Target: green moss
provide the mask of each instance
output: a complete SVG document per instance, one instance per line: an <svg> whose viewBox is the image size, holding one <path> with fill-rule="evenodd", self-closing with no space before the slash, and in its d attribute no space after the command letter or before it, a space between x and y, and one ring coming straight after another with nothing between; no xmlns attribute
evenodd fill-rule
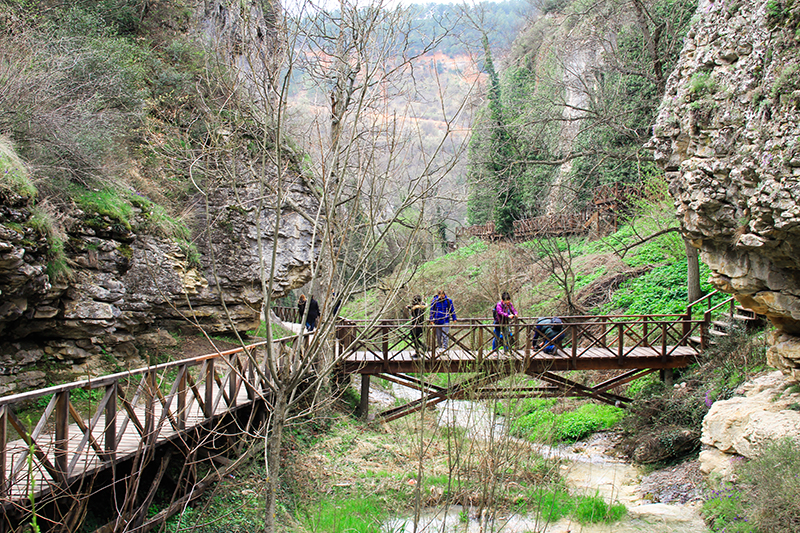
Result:
<svg viewBox="0 0 800 533"><path fill-rule="evenodd" d="M85 211L110 218L117 221L128 230L131 230L131 218L133 214L133 209L131 203L126 199L120 195L118 191L108 188L95 191L88 191L80 195L75 198L76 203Z"/></svg>
<svg viewBox="0 0 800 533"><path fill-rule="evenodd" d="M800 66L797 64L790 64L784 66L780 71L770 93L773 100L779 100L782 95L787 95L796 90L800 89Z"/></svg>
<svg viewBox="0 0 800 533"><path fill-rule="evenodd" d="M121 255L129 260L133 258L133 250L131 246L124 244L123 244L119 246L118 245L117 250Z"/></svg>
<svg viewBox="0 0 800 533"><path fill-rule="evenodd" d="M696 97L713 94L718 91L718 85L712 76L710 72L695 72L691 77L689 81L689 93Z"/></svg>

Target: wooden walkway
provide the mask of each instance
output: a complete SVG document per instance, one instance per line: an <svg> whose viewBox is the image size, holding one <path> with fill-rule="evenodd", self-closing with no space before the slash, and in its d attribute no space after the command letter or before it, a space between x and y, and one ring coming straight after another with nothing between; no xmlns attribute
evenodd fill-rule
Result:
<svg viewBox="0 0 800 533"><path fill-rule="evenodd" d="M30 496L40 510L49 503L57 509L63 500L85 502L106 489L115 497L138 501L139 522L124 531L145 531L149 522L142 523L155 487L143 498L125 485L139 466L156 464L159 450L177 450L181 463L198 450L210 452L202 441L210 435L225 438L224 423L234 424L237 435L262 429L254 409L269 409L269 386L264 375L266 342L254 345L0 398L0 505L3 511L0 532L16 530L31 517ZM368 414L369 376L377 376L421 391L420 399L380 414L388 421L448 399L506 398L536 396L578 396L623 406L631 401L613 392L618 387L650 372L685 367L702 348L712 312L731 300L712 307L708 296L708 309L701 319L694 319L691 307L682 315L568 317L559 336L550 339L537 326L537 318L523 318L511 325L514 343L505 350L498 345L494 325L487 319L468 319L450 325L447 350L433 349L434 326L426 326L417 352L409 323L398 319L373 322L339 321L336 326L334 354L338 373L362 375L362 414ZM275 369L298 369L312 336L307 333L272 341ZM562 372L591 369L612 371L598 384L577 383ZM442 372L458 374L452 387L432 385L425 375ZM503 378L524 374L534 378L523 387L505 388ZM231 419L248 412L246 423ZM196 481L184 481L193 493Z"/></svg>
<svg viewBox="0 0 800 533"><path fill-rule="evenodd" d="M0 532L16 530L22 521L30 519L30 499L36 500L38 508L54 505L65 498L73 503L119 482L118 476L128 479L120 465L126 463L136 468L153 463L155 453L167 443L188 453L196 452L206 435L224 435L220 425L241 410L253 409L254 404L267 405L270 391L263 373L266 341L246 347L230 350L0 398L0 504L3 514L0 524ZM308 334L272 341L277 364L285 368L293 365L307 345ZM111 471L111 485L94 486L94 479ZM256 431L258 427L237 427L238 433ZM257 418L250 417L249 423L260 423ZM56 530L65 530L62 522ZM122 495L129 489L122 486Z"/></svg>
<svg viewBox="0 0 800 533"><path fill-rule="evenodd" d="M707 318L694 320L689 313L679 315L601 316L565 317L561 333L550 339L537 324L538 318L521 318L511 325L513 345L505 348L497 337L496 325L487 320L470 319L450 324L447 331L448 349L440 350L434 348L435 330L441 326L425 326L421 345L415 350L410 324L406 321L382 321L377 324L350 322L337 325L337 334L342 358L341 369L344 374L362 374L362 415L369 411L367 402L369 377L373 375L418 389L429 397L427 401L404 408L392 409L380 414L381 418L392 420L447 399L471 397L570 396L587 397L616 405L627 405L631 400L608 391L654 371L669 371L687 366L703 347L692 339L702 339L707 329ZM587 386L556 374L576 370L602 370L620 372L617 376L593 386ZM411 376L423 373L479 374L479 378L469 377L447 389L435 388ZM524 393L518 388L505 389L495 385L506 377L527 373L542 384L531 387Z"/></svg>

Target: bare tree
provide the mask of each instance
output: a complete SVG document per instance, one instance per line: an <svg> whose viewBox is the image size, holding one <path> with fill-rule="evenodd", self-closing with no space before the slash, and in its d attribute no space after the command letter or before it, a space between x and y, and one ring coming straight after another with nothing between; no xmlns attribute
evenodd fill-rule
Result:
<svg viewBox="0 0 800 533"><path fill-rule="evenodd" d="M455 162L441 157L443 147L451 139L454 116L443 112L441 119L445 126L437 149L425 154L424 172L411 176L404 171L418 128L409 112L404 115L389 109L388 101L395 102L414 88L412 72L417 60L436 45L435 38L413 54L409 45L414 22L405 8L388 8L379 1L367 5L342 1L334 12L306 2L292 12L264 13L253 7L242 19L245 42L257 43L265 30L261 18L272 21L265 31L282 44L269 53L254 47L231 62L225 52L216 56L224 61L215 69L229 85L219 91L227 96L216 118L225 125L196 159L206 178L196 186L207 203L216 184L233 184L256 194L236 196L232 201L272 225L258 234L263 317L268 335L272 328L270 303L286 289L278 285L279 234L290 229L291 219L303 218L312 232L306 252L310 265L306 283L322 302L323 314L314 335L305 340L300 334L291 349L281 351L268 342L262 353L249 352L259 369L258 380L265 388L270 417L258 437L263 438L268 479L264 531L274 532L284 429L294 418L312 411L326 401L327 379L338 362L334 344L333 292L348 296L371 281L371 259L386 247L402 272L413 254L416 235L422 232L432 192ZM320 114L301 121L292 116L290 92L300 73L324 99L325 106ZM376 317L392 303L402 282L387 288L386 297L370 315ZM236 145L244 137L257 148L247 158ZM409 237L399 240L393 232L400 227Z"/></svg>

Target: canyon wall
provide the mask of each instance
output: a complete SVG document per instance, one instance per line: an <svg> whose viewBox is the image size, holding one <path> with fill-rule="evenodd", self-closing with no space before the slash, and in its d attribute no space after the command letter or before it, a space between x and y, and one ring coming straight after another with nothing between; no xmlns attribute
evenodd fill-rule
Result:
<svg viewBox="0 0 800 533"><path fill-rule="evenodd" d="M147 190L135 191L119 185L120 196L133 195L133 214L125 221L60 200L56 210L48 199L0 187L0 394L47 385L50 380L83 377L123 366L142 364L140 348L150 342L170 341L165 331L202 330L212 335L247 331L259 327L263 299L261 264L269 274L275 245L275 272L272 296L277 297L308 282L320 232L315 232L318 199L299 173L296 161L282 167L281 172L253 145L252 132L216 131L227 148L194 169L195 193L172 207L192 234L182 241L159 232ZM202 40L233 66L242 64L244 55L265 56L265 46L276 48L276 33L268 31L272 14L268 2L196 2L191 28L186 28L186 38ZM265 61L261 71L242 74L240 99L246 100L259 92L254 85L271 65ZM0 142L0 168L24 174L16 155ZM257 99L248 99L256 118L249 121L250 127L269 127L263 111L269 104ZM52 239L36 220L44 210L51 214L58 239ZM54 274L54 243L63 242L60 274ZM175 169L157 169L151 181L174 179ZM128 162L128 173L139 173L144 162L133 157ZM275 190L279 180L285 193L278 207ZM276 236L275 217L282 219ZM185 165L195 164L187 157Z"/></svg>
<svg viewBox="0 0 800 533"><path fill-rule="evenodd" d="M800 420L793 384L800 376L800 53L798 26L800 8L779 0L740 2L701 0L676 68L672 73L650 143L657 161L666 169L682 229L713 272L711 281L718 289L733 294L742 305L768 317L774 326L769 338L768 363L783 372L783 379L773 376L764 382L744 387L741 396L715 403L704 422L702 442L708 446L701 456L704 470L728 475L733 457L750 457L757 454L760 442L785 435L797 436Z"/></svg>

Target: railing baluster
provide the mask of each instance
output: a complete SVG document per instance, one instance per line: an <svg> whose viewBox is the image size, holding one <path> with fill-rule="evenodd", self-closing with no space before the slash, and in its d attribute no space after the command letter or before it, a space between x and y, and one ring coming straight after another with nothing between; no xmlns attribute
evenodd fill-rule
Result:
<svg viewBox="0 0 800 533"><path fill-rule="evenodd" d="M7 486L6 471L6 467L7 459L6 455L7 439L7 416L6 412L9 406L3 405L0 408L0 498L6 497L10 492Z"/></svg>
<svg viewBox="0 0 800 533"><path fill-rule="evenodd" d="M55 467L66 479L68 471L68 464L69 416L69 390L56 393L55 428Z"/></svg>

